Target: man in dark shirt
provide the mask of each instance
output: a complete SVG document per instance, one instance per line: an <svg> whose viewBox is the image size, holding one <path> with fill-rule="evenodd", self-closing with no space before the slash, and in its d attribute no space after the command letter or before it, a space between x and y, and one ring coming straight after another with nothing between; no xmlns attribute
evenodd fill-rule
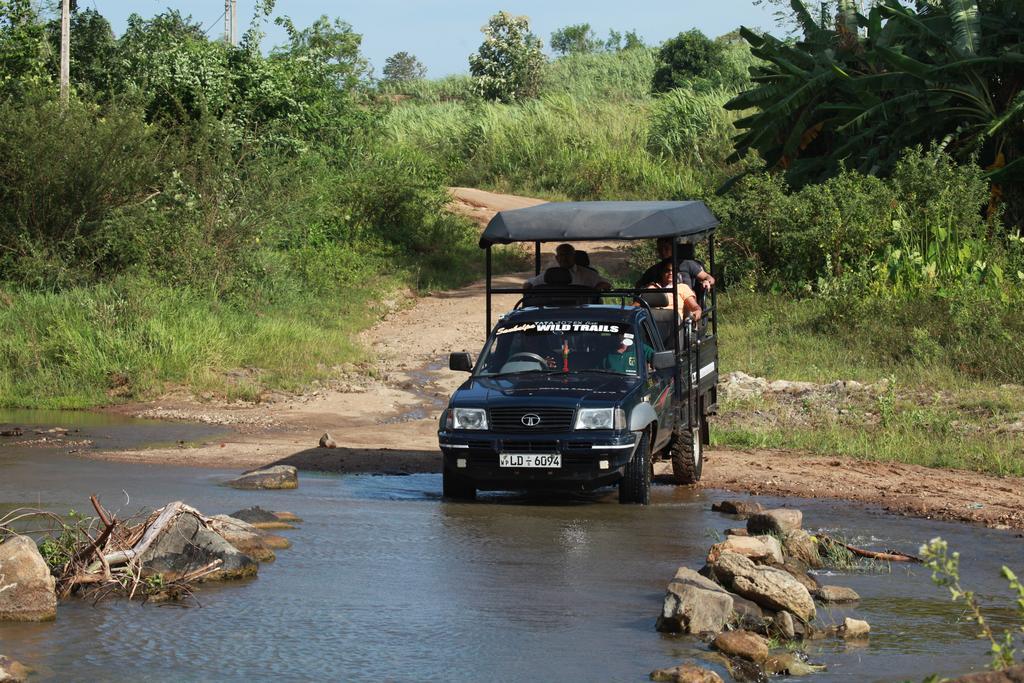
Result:
<svg viewBox="0 0 1024 683"><path fill-rule="evenodd" d="M716 281L694 257L694 249L692 244L680 244L677 248L677 255L680 261L675 271L677 282L687 285L696 292L700 286L709 291ZM658 238L657 243L657 251L661 260L647 269L634 286L638 289L642 289L653 283L657 283L666 264L670 264L672 255L672 238Z"/></svg>

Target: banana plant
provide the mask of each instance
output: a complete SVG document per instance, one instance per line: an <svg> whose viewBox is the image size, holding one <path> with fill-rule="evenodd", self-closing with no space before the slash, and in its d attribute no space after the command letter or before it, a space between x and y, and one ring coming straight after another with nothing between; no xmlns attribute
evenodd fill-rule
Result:
<svg viewBox="0 0 1024 683"><path fill-rule="evenodd" d="M734 161L756 150L768 167L783 170L794 187L831 177L845 167L873 174L888 174L905 147L936 145L960 160L974 159L988 170L1003 197L1024 214L1024 5L1020 0L918 0L912 8L896 0L883 0L863 14L852 0L839 1L833 29L816 22L802 0L791 0L793 11L804 32L803 39L790 42L743 28L741 33L763 64L752 72L753 86L727 103L726 108L754 112L735 122L741 133L734 139Z"/></svg>

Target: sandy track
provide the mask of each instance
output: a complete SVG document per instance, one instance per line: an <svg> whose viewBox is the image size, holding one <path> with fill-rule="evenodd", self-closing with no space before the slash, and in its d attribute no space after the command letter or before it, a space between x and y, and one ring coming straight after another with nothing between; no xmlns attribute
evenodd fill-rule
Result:
<svg viewBox="0 0 1024 683"><path fill-rule="evenodd" d="M355 391L322 390L269 405L213 407L186 399L168 400L131 408L137 414L158 406L180 416L199 416L212 411L246 426L217 441L196 448L98 452L82 454L111 460L235 468L246 468L271 463L290 463L303 469L342 472L438 472L441 464L436 442L437 419L447 397L466 376L445 369L449 351L478 351L484 341L484 286L480 281L462 289L432 295L390 313L361 337L376 355L378 372ZM746 452L720 449L709 452L702 486L757 494L846 499L881 506L893 512L1024 529L1024 479L995 477L967 472L933 469L909 465L817 457L785 451ZM452 209L484 225L496 211L535 205L541 200L454 187ZM598 267L618 269L624 257L615 244L587 243L585 247ZM318 437L328 430L339 444L337 449L316 448ZM495 310L508 310L516 296L495 297ZM520 282L529 272L502 276L500 283L507 286Z"/></svg>

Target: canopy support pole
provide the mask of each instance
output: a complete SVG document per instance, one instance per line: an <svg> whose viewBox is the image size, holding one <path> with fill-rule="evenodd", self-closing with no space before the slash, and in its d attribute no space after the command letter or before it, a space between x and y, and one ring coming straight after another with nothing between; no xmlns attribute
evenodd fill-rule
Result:
<svg viewBox="0 0 1024 683"><path fill-rule="evenodd" d="M535 245L535 275L539 275L541 271L541 242L536 240Z"/></svg>
<svg viewBox="0 0 1024 683"><path fill-rule="evenodd" d="M677 402L682 398L682 392L680 366L680 361L683 351L679 333L679 324L678 295L677 280L675 272L678 259L677 238L672 238L671 266L673 270L672 285L672 306L674 315L672 317L672 338L676 351L676 360L674 368L674 375L675 387L674 391Z"/></svg>
<svg viewBox="0 0 1024 683"><path fill-rule="evenodd" d="M490 333L491 327L491 315L492 279L492 252L490 244L486 249L485 265L486 293L486 326L484 338L486 339ZM538 252L539 250L539 242L538 244Z"/></svg>
<svg viewBox="0 0 1024 683"><path fill-rule="evenodd" d="M717 298L716 294L718 287L711 287L711 314L712 334L717 337ZM708 238L709 273L713 274L716 272L715 267L715 236L713 231Z"/></svg>

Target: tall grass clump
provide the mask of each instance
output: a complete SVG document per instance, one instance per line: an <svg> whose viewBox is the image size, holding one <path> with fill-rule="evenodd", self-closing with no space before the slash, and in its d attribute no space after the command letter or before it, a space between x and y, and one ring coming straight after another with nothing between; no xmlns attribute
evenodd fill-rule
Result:
<svg viewBox="0 0 1024 683"><path fill-rule="evenodd" d="M732 137L735 133L734 122L738 117L733 113L725 110L723 106L734 94L730 91L719 88L701 92L688 88L677 88L657 97L652 111L647 146L652 153L712 169L724 167L726 158L732 153Z"/></svg>
<svg viewBox="0 0 1024 683"><path fill-rule="evenodd" d="M548 63L543 71L541 93L549 95L567 95L577 99L598 99L606 101L638 100L647 98L651 90L651 79L655 69L655 50L641 47L613 52L589 53L572 53Z"/></svg>

